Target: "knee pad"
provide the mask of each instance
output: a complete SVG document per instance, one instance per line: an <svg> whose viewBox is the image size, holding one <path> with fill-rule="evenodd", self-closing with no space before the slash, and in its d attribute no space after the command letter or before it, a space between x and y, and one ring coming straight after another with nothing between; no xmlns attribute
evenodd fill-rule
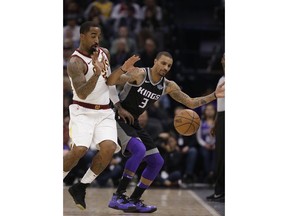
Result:
<svg viewBox="0 0 288 216"><path fill-rule="evenodd" d="M146 148L144 144L138 139L134 137L132 137L129 141L126 148L128 151L134 155L137 155L137 157L142 159L144 158L146 152Z"/></svg>
<svg viewBox="0 0 288 216"><path fill-rule="evenodd" d="M144 160L147 164L146 168L145 169L142 174L143 177L152 181L155 179L162 167L164 163L164 158L163 160L162 156L158 153L150 155L149 155L144 158Z"/></svg>
<svg viewBox="0 0 288 216"><path fill-rule="evenodd" d="M150 155L149 155L144 158L144 159L148 165L150 165L161 169L164 163L164 160L162 156L158 153Z"/></svg>

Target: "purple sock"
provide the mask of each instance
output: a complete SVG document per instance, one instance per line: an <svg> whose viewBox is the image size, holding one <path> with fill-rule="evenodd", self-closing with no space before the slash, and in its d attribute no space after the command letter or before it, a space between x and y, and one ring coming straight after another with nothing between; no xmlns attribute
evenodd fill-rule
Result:
<svg viewBox="0 0 288 216"><path fill-rule="evenodd" d="M146 189L150 186L148 185L143 184L141 181L136 185L141 188Z"/></svg>
<svg viewBox="0 0 288 216"><path fill-rule="evenodd" d="M127 161L124 168L134 173L136 172L136 171L143 159L146 151L146 149L144 145L141 141L136 138L132 137L129 141L126 148L132 155L131 156Z"/></svg>
<svg viewBox="0 0 288 216"><path fill-rule="evenodd" d="M152 181L155 179L162 167L164 163L164 158L163 160L162 156L158 153L150 155L149 155L144 158L144 160L147 164L147 165L142 174L143 177ZM140 188L140 185L139 186Z"/></svg>

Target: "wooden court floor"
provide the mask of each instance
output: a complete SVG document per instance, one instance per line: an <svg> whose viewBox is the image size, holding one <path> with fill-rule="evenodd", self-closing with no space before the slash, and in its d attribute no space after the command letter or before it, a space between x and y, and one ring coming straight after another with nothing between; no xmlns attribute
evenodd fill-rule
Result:
<svg viewBox="0 0 288 216"><path fill-rule="evenodd" d="M143 195L144 203L147 204L156 205L158 209L156 212L149 214L163 216L161 215L190 216L220 216L216 211L204 202L191 190L175 189L155 189L153 188L146 191ZM116 190L112 188L87 188L86 195L86 210L81 210L76 207L74 202L68 191L68 187L64 187L63 194L63 215L66 216L95 216L124 215L130 216L131 215L135 215L139 216L144 215L150 215L147 213L125 213L122 211L112 209L108 207L108 203L111 198L113 193ZM132 189L127 190L127 195L131 195Z"/></svg>

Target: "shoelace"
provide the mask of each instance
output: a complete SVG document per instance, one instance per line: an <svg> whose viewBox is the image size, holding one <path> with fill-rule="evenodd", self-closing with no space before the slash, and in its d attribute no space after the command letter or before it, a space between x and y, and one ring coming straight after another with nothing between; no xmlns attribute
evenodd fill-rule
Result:
<svg viewBox="0 0 288 216"><path fill-rule="evenodd" d="M143 207L146 207L147 205L142 202L145 200L139 200L135 201L135 204L139 204L138 203Z"/></svg>
<svg viewBox="0 0 288 216"><path fill-rule="evenodd" d="M122 199L123 199L123 203L125 204L129 202L128 197L127 195L123 194L119 195L119 198Z"/></svg>

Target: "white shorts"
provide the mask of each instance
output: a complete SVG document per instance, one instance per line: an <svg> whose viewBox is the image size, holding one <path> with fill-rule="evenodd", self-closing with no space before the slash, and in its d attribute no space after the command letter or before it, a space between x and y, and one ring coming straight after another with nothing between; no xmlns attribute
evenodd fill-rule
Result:
<svg viewBox="0 0 288 216"><path fill-rule="evenodd" d="M112 109L104 109L98 110L90 109L82 107L77 104L71 104L69 107L70 115L69 130L69 134L73 142L77 146L85 146L88 148L95 148L100 151L100 147L99 145L102 141L106 140L110 140L114 142L117 147L115 153L120 152L121 148L117 142L117 130L116 125L115 114Z"/></svg>

